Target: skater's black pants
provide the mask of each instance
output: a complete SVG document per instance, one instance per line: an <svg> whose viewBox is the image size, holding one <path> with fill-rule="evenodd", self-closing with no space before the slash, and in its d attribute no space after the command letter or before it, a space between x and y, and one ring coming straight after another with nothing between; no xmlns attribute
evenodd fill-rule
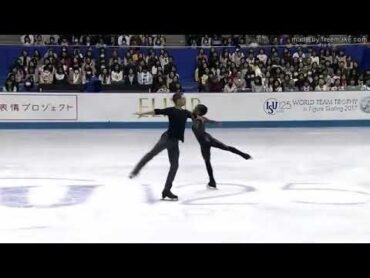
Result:
<svg viewBox="0 0 370 278"><path fill-rule="evenodd" d="M178 168L179 152L178 140L174 138L169 138L166 131L150 152L147 153L138 163L133 171L136 176L139 172L145 165L148 162L155 156L165 149L167 149L170 164L170 168L165 185L165 189L170 190Z"/></svg>
<svg viewBox="0 0 370 278"><path fill-rule="evenodd" d="M236 154L241 155L239 156L245 157L246 154L233 147L226 145L223 143L214 138L210 135L207 132L204 137L199 141L201 148L201 152L205 162L210 181L211 182L215 182L214 176L213 175L213 171L210 160L211 154L210 149L211 151L211 146L222 150L229 151Z"/></svg>

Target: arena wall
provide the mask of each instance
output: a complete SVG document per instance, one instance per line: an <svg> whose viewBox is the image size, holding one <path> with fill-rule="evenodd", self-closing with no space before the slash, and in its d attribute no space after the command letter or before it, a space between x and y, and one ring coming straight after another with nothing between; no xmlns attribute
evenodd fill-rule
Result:
<svg viewBox="0 0 370 278"><path fill-rule="evenodd" d="M191 111L199 102L207 105L209 109L208 117L223 122L223 127L298 127L321 126L370 126L370 92L361 91L349 92L337 92L257 93L226 94L222 93L186 93L186 108ZM149 111L155 108L164 108L172 105L171 98L173 94L125 93L98 93L94 94L82 93L0 93L0 128L151 128L167 126L167 118L160 116L150 116L139 118L133 113Z"/></svg>

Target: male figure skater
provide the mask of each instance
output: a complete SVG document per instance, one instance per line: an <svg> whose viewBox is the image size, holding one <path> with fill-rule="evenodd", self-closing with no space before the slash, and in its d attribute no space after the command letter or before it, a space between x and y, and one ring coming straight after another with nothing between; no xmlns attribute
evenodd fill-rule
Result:
<svg viewBox="0 0 370 278"><path fill-rule="evenodd" d="M213 170L211 165L210 158L211 152L210 154L211 147L217 148L237 154L247 160L252 158L249 154L241 152L241 151L231 146L226 145L214 138L209 134L205 130L205 122L214 123L218 123L208 119L203 116L207 113L208 109L205 105L199 104L194 108L193 113L193 123L192 128L193 132L197 139L201 147L201 152L204 159L209 177L209 181L208 186L212 189L216 189L216 182L213 175Z"/></svg>
<svg viewBox="0 0 370 278"><path fill-rule="evenodd" d="M162 195L162 200L167 197L171 200L178 200L178 196L174 195L171 191L172 184L178 168L179 153L178 140L184 142L184 132L187 119L192 117L191 112L182 108L185 104L185 99L181 93L175 93L172 99L175 105L176 106L163 109L156 109L153 111L142 113L134 113L140 117L144 115L166 115L169 119L169 126L167 131L163 133L160 139L150 152L147 153L139 162L129 176L131 178L137 176L142 167L155 156L165 149L167 149L170 163L170 168Z"/></svg>

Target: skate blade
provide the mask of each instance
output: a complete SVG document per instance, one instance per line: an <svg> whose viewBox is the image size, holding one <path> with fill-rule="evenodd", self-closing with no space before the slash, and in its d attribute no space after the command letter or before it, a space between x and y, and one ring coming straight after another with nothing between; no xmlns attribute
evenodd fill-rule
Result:
<svg viewBox="0 0 370 278"><path fill-rule="evenodd" d="M216 187L212 187L208 185L207 184L207 188L211 190L218 190L218 188Z"/></svg>
<svg viewBox="0 0 370 278"><path fill-rule="evenodd" d="M178 199L174 198L175 199L167 198L161 198L161 201L170 201L168 202L178 201Z"/></svg>

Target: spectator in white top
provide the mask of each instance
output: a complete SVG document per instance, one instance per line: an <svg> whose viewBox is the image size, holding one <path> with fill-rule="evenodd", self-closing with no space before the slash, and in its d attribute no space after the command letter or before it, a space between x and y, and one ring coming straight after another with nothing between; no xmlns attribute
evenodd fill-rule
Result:
<svg viewBox="0 0 370 278"><path fill-rule="evenodd" d="M111 84L111 77L109 73L107 68L105 68L101 71L103 72L99 75L99 80L101 81L102 85L107 85Z"/></svg>
<svg viewBox="0 0 370 278"><path fill-rule="evenodd" d="M364 91L370 91L370 79L367 79L365 84L363 86L362 84L361 90Z"/></svg>
<svg viewBox="0 0 370 278"><path fill-rule="evenodd" d="M142 72L138 74L138 83L141 85L152 85L153 81L153 80L152 76L150 72L149 73L146 67L145 67Z"/></svg>
<svg viewBox="0 0 370 278"><path fill-rule="evenodd" d="M161 67L161 66L159 61L155 61L157 62L152 66L151 72L153 76L157 75L159 69L160 71Z"/></svg>
<svg viewBox="0 0 370 278"><path fill-rule="evenodd" d="M264 64L266 64L266 61L268 57L267 56L265 53L264 49L261 48L259 51L259 55L258 53L257 58Z"/></svg>
<svg viewBox="0 0 370 278"><path fill-rule="evenodd" d="M294 53L292 57L294 58L298 58L298 59L301 63L306 56L301 47L298 47L297 52Z"/></svg>
<svg viewBox="0 0 370 278"><path fill-rule="evenodd" d="M234 83L232 78L229 78L228 81L229 82L225 85L224 90L225 93L234 93L238 91L236 85Z"/></svg>
<svg viewBox="0 0 370 278"><path fill-rule="evenodd" d="M32 35L25 35L21 36L21 43L24 45L29 46L34 44L34 36Z"/></svg>
<svg viewBox="0 0 370 278"><path fill-rule="evenodd" d="M243 54L240 50L240 48L236 48L235 52L231 55L231 61L237 65L235 66L239 66L240 65L240 61L244 56L244 52Z"/></svg>
<svg viewBox="0 0 370 278"><path fill-rule="evenodd" d="M7 79L3 88L3 92L16 92L18 91L17 84L16 84L14 75L10 75Z"/></svg>
<svg viewBox="0 0 370 278"><path fill-rule="evenodd" d="M329 91L329 88L325 82L326 81L322 78L319 79L319 84L316 86L315 91Z"/></svg>
<svg viewBox="0 0 370 278"><path fill-rule="evenodd" d="M316 51L313 51L311 55L311 66L314 62L315 63L318 65L320 60L319 55L318 57Z"/></svg>
<svg viewBox="0 0 370 278"><path fill-rule="evenodd" d="M121 46L129 46L130 44L130 40L131 36L129 35L120 35L118 38L118 45Z"/></svg>
<svg viewBox="0 0 370 278"><path fill-rule="evenodd" d="M113 83L118 82L122 82L123 80L123 72L120 66L121 65L116 64L115 65L112 71L111 72L111 82Z"/></svg>
<svg viewBox="0 0 370 278"><path fill-rule="evenodd" d="M169 57L168 52L164 50L162 53L163 48L161 51L161 55L159 56L159 60L161 64L161 67L164 68L166 64L167 65L169 62Z"/></svg>

